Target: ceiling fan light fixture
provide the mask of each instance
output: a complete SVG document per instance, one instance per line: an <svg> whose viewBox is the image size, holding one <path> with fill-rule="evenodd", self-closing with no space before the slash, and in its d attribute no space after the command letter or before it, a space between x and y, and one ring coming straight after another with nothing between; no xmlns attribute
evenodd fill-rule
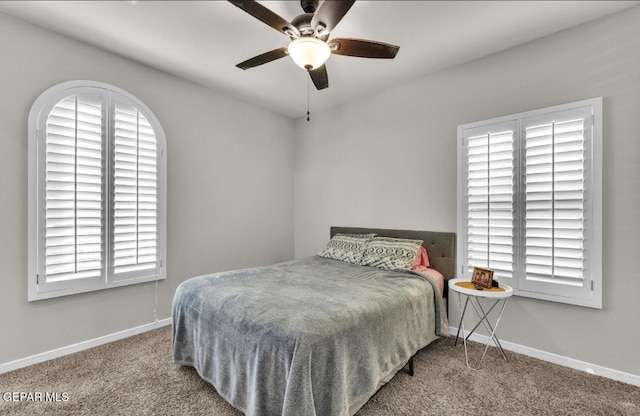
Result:
<svg viewBox="0 0 640 416"><path fill-rule="evenodd" d="M331 54L331 50L327 43L314 37L300 37L291 42L288 47L288 52L296 64L302 68L308 70L312 70L316 69L324 64Z"/></svg>

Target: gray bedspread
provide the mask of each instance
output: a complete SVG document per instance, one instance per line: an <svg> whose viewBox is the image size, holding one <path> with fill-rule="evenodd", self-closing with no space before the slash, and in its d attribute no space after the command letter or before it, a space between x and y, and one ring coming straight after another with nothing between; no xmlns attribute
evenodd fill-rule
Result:
<svg viewBox="0 0 640 416"><path fill-rule="evenodd" d="M449 331L443 304L435 284L429 277L407 272L393 272L316 257L271 266L240 270L197 277L185 281L177 288L173 302L173 359L175 363L194 367L203 379L211 383L225 400L248 415L313 415L324 416L353 414L403 365L420 349Z"/></svg>

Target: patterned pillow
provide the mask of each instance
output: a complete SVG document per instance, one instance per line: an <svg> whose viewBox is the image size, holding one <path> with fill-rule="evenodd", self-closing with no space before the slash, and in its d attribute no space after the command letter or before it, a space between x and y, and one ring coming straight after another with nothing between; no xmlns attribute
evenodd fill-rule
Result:
<svg viewBox="0 0 640 416"><path fill-rule="evenodd" d="M331 239L326 246L318 255L322 257L338 260L354 264L360 264L367 244L376 234L348 234L336 233Z"/></svg>
<svg viewBox="0 0 640 416"><path fill-rule="evenodd" d="M362 259L361 265L371 266L389 270L408 269L412 267L423 241L417 240L382 237L374 237L368 244Z"/></svg>

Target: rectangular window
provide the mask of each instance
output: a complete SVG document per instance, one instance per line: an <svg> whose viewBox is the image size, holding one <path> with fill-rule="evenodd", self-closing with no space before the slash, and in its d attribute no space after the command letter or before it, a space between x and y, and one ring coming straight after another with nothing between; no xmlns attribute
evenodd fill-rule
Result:
<svg viewBox="0 0 640 416"><path fill-rule="evenodd" d="M594 99L458 126L458 233L460 240L458 247L458 260L461 277L469 277L474 266L493 269L497 279L513 287L517 295L592 307L601 309L601 164L601 125L602 99Z"/></svg>

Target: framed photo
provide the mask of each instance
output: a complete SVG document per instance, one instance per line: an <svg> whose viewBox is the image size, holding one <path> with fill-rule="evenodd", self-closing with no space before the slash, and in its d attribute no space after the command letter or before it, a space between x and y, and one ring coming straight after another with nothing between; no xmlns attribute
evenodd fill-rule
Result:
<svg viewBox="0 0 640 416"><path fill-rule="evenodd" d="M487 269L476 267L474 267L472 278L472 284L480 286L486 288L492 288L492 283L494 271Z"/></svg>

